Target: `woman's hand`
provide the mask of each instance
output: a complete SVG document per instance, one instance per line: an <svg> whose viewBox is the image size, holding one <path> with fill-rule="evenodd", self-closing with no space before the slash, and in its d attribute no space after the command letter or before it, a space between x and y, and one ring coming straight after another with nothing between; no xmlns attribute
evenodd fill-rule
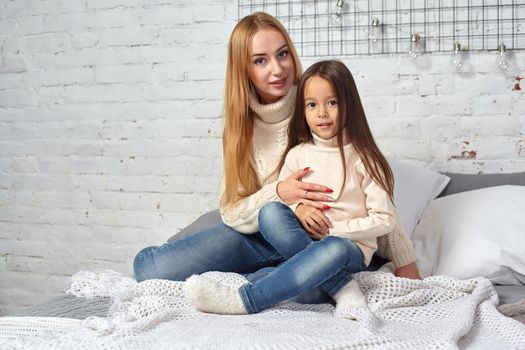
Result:
<svg viewBox="0 0 525 350"><path fill-rule="evenodd" d="M402 277L414 279L421 279L417 266L415 262L414 262L407 265L400 267L399 267L394 271L394 275L398 277Z"/></svg>
<svg viewBox="0 0 525 350"><path fill-rule="evenodd" d="M316 208L320 210L327 209L325 205L319 202L332 202L335 200L327 194L334 192L333 190L325 186L312 183L302 182L301 179L308 174L311 168L306 168L296 172L283 181L279 182L276 190L278 195L282 201L289 205L295 204L299 201L309 206Z"/></svg>
<svg viewBox="0 0 525 350"><path fill-rule="evenodd" d="M321 239L329 233L329 229L331 225L330 221L322 211L310 206L301 203L297 207L295 213L304 228L312 239L319 240Z"/></svg>

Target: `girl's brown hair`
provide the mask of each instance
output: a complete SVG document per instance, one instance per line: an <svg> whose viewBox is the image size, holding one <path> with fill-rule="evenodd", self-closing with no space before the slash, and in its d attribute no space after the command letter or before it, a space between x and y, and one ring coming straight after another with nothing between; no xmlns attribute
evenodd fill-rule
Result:
<svg viewBox="0 0 525 350"><path fill-rule="evenodd" d="M224 189L221 199L221 204L229 204L254 193L261 188L255 172L250 163L251 156L254 118L254 113L250 110L249 101L250 92L252 88L248 70L250 49L253 36L259 29L274 29L280 32L284 38L295 64L295 85L299 80L302 70L296 51L286 30L280 22L271 15L261 12L256 12L241 19L235 27L230 37L228 45L228 54L224 93L224 103L223 158L224 180Z"/></svg>
<svg viewBox="0 0 525 350"><path fill-rule="evenodd" d="M325 79L331 83L336 93L338 106L337 133L337 140L345 172L344 179L346 179L346 164L343 146L343 132L350 141L371 177L378 184L387 192L392 200L394 183L392 171L388 163L373 139L353 76L346 66L341 62L333 60L316 62L306 70L299 82L294 113L288 129L288 144L283 157L280 162L279 169L283 166L286 154L295 146L304 142L313 142L313 138L305 117L305 87L311 77L316 76Z"/></svg>

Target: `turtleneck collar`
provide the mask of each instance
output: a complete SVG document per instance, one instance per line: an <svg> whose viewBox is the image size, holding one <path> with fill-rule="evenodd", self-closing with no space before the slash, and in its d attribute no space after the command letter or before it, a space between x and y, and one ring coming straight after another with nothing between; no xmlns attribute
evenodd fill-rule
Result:
<svg viewBox="0 0 525 350"><path fill-rule="evenodd" d="M280 122L289 117L293 110L295 102L297 87L295 84L290 89L287 95L284 96L280 99L274 103L268 104L261 104L256 94L252 91L250 94L250 107L263 122L272 124Z"/></svg>
<svg viewBox="0 0 525 350"><path fill-rule="evenodd" d="M324 139L320 137L316 134L312 132L313 141L314 145L324 147L328 147L332 148L334 147L338 147L337 139L337 135L334 135L332 138L328 139ZM350 141L344 132L343 135L343 142L344 146L350 144Z"/></svg>

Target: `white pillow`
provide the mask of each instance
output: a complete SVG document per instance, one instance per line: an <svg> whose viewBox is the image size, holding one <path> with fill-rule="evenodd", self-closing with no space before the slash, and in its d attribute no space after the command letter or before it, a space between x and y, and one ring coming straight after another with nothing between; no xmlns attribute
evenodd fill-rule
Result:
<svg viewBox="0 0 525 350"><path fill-rule="evenodd" d="M422 276L439 275L447 275L461 279L466 279L478 276L486 277L495 283L519 285L525 283L525 186L516 186L507 185L480 189L456 194L436 199L428 205L412 235L419 266Z"/></svg>
<svg viewBox="0 0 525 350"><path fill-rule="evenodd" d="M388 161L394 176L394 203L397 209L401 223L405 229L407 234L410 235L428 203L437 197L444 189L450 180L450 178L446 176L427 168L416 166L394 159L389 159Z"/></svg>

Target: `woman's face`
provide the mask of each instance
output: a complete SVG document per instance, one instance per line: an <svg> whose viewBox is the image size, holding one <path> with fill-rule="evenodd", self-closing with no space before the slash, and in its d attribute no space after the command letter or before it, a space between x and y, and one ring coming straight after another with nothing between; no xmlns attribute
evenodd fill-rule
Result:
<svg viewBox="0 0 525 350"><path fill-rule="evenodd" d="M275 102L287 94L295 78L295 64L287 44L284 37L278 30L271 28L257 30L253 37L250 48L248 70L250 80L255 87L262 103L267 104Z"/></svg>

